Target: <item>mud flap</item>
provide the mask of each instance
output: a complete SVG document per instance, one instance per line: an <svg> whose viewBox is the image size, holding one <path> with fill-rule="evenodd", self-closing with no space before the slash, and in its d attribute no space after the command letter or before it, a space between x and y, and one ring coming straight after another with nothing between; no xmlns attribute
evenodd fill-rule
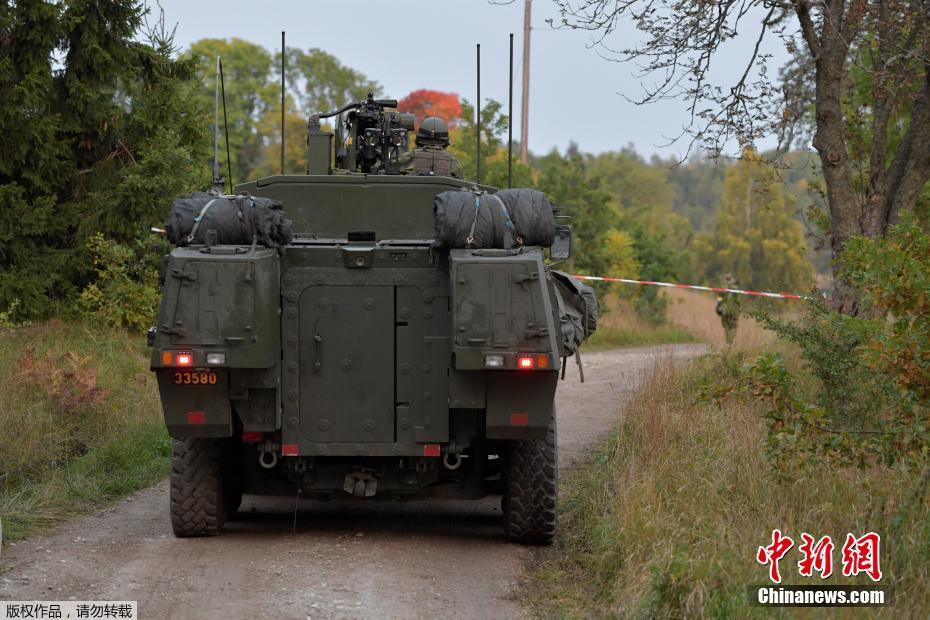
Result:
<svg viewBox="0 0 930 620"><path fill-rule="evenodd" d="M558 376L557 371L521 372L498 371L487 373L486 436L490 439L540 439L545 438L553 408L553 404Z"/></svg>
<svg viewBox="0 0 930 620"><path fill-rule="evenodd" d="M178 372L170 370L157 371L158 386L163 407L166 425L170 436L177 439L192 438L214 438L231 437L233 429L228 383L228 374L224 372L216 372L216 384L176 384L174 375Z"/></svg>

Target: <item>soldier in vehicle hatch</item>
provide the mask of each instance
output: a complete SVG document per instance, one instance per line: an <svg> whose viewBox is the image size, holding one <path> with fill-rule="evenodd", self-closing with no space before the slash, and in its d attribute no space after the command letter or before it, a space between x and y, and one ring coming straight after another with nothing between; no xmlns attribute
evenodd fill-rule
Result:
<svg viewBox="0 0 930 620"><path fill-rule="evenodd" d="M449 137L448 130L444 122L439 117L428 117L422 121L416 135L416 148L403 155L399 162L399 170L405 174L446 176L457 178L462 178L462 170L460 162L446 150L449 144Z"/></svg>

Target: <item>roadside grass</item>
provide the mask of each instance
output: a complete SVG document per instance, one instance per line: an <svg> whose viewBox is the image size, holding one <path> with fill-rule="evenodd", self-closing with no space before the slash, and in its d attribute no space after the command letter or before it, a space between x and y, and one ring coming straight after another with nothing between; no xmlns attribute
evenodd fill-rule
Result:
<svg viewBox="0 0 930 620"><path fill-rule="evenodd" d="M641 329L630 329L618 328L610 326L598 327L598 331L584 344L583 352L600 351L628 347L646 346L662 344L695 343L697 339L690 333L678 327L666 324L659 326L645 326Z"/></svg>
<svg viewBox="0 0 930 620"><path fill-rule="evenodd" d="M669 298L668 323L692 334L696 341L722 348L726 347L725 335L720 319L715 313L716 296L711 293L682 289L670 289L662 292ZM733 349L752 350L770 346L778 340L772 332L766 330L748 316L744 315L739 319L736 337L733 345ZM750 298L743 298L742 310L748 309L753 302Z"/></svg>
<svg viewBox="0 0 930 620"><path fill-rule="evenodd" d="M148 371L144 338L124 331L99 329L83 323L51 322L0 331L0 427L8 431L0 434L0 515L5 543L50 530L64 518L87 511L158 481L167 473L171 446L164 428L154 379Z"/></svg>
<svg viewBox="0 0 930 620"><path fill-rule="evenodd" d="M719 318L715 312L716 297L710 293L678 289L660 291L669 301L667 313L667 323L660 325L653 325L637 316L630 301L614 293L603 296L602 305L605 309L598 323L598 330L583 346L583 351L598 351L625 347L702 342L720 348L727 348L724 332ZM733 349L756 349L771 345L776 341L776 337L745 315L740 318ZM747 299L743 308L748 309L753 302Z"/></svg>
<svg viewBox="0 0 930 620"><path fill-rule="evenodd" d="M601 303L603 308L596 332L583 346L583 352L599 351L626 347L698 342L695 335L683 327L670 322L660 325L653 325L639 318L628 301L615 294L611 294L604 297Z"/></svg>
<svg viewBox="0 0 930 620"><path fill-rule="evenodd" d="M766 433L763 405L746 399L729 399L717 404L696 398L706 377L725 377L742 358L739 352L708 355L685 369L661 360L608 441L563 480L559 537L554 547L540 552L540 564L528 581L525 598L532 613L539 617L728 618L797 616L797 610L751 607L746 586L766 584L768 572L755 558L758 547L770 543L773 527L794 538L795 546L781 562L783 584L872 584L868 579L841 578L841 549L847 532L881 534L881 560L889 606L869 609L803 609L804 617L925 617L930 605L930 502L927 497L928 471L884 466L862 468L822 466L792 477L778 477L763 457ZM826 580L798 576L800 533L832 536L834 543L834 576ZM783 347L787 362L797 366L797 356Z"/></svg>

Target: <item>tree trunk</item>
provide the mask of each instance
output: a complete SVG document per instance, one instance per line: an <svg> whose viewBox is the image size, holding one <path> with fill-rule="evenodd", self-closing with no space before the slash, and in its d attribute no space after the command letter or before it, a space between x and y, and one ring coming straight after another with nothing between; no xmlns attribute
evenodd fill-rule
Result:
<svg viewBox="0 0 930 620"><path fill-rule="evenodd" d="M833 286L832 303L837 310L849 314L855 314L857 310L854 296L850 286L841 275L843 266L842 256L849 239L861 233L860 209L850 174L845 138L845 129L841 100L848 45L839 27L840 20L827 17L823 21L823 29L816 46L811 49L817 63L815 100L816 128L813 144L819 155L827 190L827 197L831 218L831 247L833 254Z"/></svg>

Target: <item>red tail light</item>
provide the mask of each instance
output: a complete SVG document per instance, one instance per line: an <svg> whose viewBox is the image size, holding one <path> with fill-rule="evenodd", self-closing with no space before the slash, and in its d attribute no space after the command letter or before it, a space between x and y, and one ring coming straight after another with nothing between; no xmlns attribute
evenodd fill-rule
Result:
<svg viewBox="0 0 930 620"><path fill-rule="evenodd" d="M176 362L177 366L182 367L187 367L192 366L192 354L188 352L182 352L177 354L176 358Z"/></svg>
<svg viewBox="0 0 930 620"><path fill-rule="evenodd" d="M530 370L535 368L536 364L535 358L531 355L520 355L518 359L518 368L524 370Z"/></svg>

